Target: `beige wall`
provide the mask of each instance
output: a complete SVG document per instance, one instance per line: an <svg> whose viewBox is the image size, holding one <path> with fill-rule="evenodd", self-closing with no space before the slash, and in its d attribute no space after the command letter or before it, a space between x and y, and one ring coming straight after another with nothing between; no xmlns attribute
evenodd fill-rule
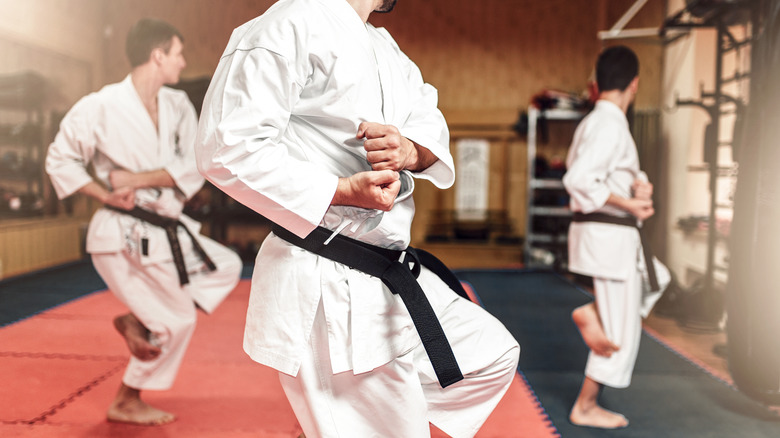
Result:
<svg viewBox="0 0 780 438"><path fill-rule="evenodd" d="M103 32L102 19L105 2L98 0L0 0L0 55L4 61L0 65L0 74L32 69L44 74L50 81L59 98L56 104L69 105L80 96L100 86L103 82L102 52L103 48Z"/></svg>
<svg viewBox="0 0 780 438"><path fill-rule="evenodd" d="M78 219L60 218L33 220L12 220L0 222L0 279L77 260L83 256L83 237L86 231L85 222Z"/></svg>

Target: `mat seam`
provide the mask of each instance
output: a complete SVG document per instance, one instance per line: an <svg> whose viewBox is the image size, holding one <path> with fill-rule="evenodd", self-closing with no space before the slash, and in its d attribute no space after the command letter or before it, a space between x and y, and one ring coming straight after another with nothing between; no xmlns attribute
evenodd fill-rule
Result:
<svg viewBox="0 0 780 438"><path fill-rule="evenodd" d="M73 402L87 392L124 368L126 364L121 363L79 388L39 415L29 420L18 420L2 421L2 424L19 424L34 425L44 423L50 417Z"/></svg>

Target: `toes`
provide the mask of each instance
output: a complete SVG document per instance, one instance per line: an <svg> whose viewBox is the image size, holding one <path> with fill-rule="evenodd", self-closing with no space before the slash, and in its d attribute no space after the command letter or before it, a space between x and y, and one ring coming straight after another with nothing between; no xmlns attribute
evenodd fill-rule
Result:
<svg viewBox="0 0 780 438"><path fill-rule="evenodd" d="M167 414L150 422L149 425L152 425L157 426L167 424L172 422L175 421L176 417L175 416L171 414Z"/></svg>

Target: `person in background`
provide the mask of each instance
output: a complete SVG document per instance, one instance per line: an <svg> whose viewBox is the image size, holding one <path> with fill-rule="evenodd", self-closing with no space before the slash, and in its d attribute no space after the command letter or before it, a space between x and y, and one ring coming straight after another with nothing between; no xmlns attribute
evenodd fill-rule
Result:
<svg viewBox="0 0 780 438"><path fill-rule="evenodd" d="M123 81L109 85L79 100L65 116L47 154L46 168L59 199L79 192L104 203L90 221L86 246L96 269L109 288L131 312L114 318L114 326L124 338L132 354L119 390L107 413L108 420L146 425L161 425L175 420L174 415L147 404L140 397L141 390L165 390L172 386L196 324L196 308L211 313L238 283L242 266L238 256L225 247L199 233L200 224L182 213L184 203L200 189L205 181L196 168L194 149L197 121L195 110L185 93L163 86L178 82L180 73L185 66L182 35L167 22L142 18L127 35L126 50L132 69Z"/></svg>
<svg viewBox="0 0 780 438"><path fill-rule="evenodd" d="M633 51L623 45L605 49L597 59L596 74L599 96L594 108L577 127L567 158L567 170L563 179L574 215L569 231L569 271L593 277L595 300L574 310L572 316L590 350L582 386L570 414L572 424L609 429L626 427L629 421L621 414L607 410L599 405L598 398L603 387L626 388L630 383L640 343L642 318L647 316L671 279L668 270L649 254L649 247L640 232L641 222L653 216L652 185L641 170L636 147L630 132L626 113L637 92L639 62Z"/></svg>

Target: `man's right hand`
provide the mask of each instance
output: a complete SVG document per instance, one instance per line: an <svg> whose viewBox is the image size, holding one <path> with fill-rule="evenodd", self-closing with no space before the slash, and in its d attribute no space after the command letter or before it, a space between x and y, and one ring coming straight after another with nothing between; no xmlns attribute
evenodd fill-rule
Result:
<svg viewBox="0 0 780 438"><path fill-rule="evenodd" d="M391 170L383 170L379 171L367 171L358 173L346 178L339 178L337 190L330 205L341 205L389 211L392 207L401 187L399 173Z"/></svg>
<svg viewBox="0 0 780 438"><path fill-rule="evenodd" d="M654 214L653 201L650 199L644 199L636 197L629 198L625 198L612 194L610 194L605 204L611 205L626 211L638 219L642 221L649 218Z"/></svg>
<svg viewBox="0 0 780 438"><path fill-rule="evenodd" d="M626 204L625 208L634 216L639 220L643 221L651 217L654 213L653 203L652 200L646 199L634 198L626 200Z"/></svg>
<svg viewBox="0 0 780 438"><path fill-rule="evenodd" d="M135 204L135 190L130 187L122 187L108 193L107 197L102 201L106 204L123 210L130 210L134 208Z"/></svg>
<svg viewBox="0 0 780 438"><path fill-rule="evenodd" d="M112 206L124 210L130 210L134 208L135 204L135 190L130 187L126 187L118 188L113 191L109 191L100 184L94 181L91 181L79 189L78 193L91 197L106 205Z"/></svg>
<svg viewBox="0 0 780 438"><path fill-rule="evenodd" d="M649 182L638 179L632 184L632 189L633 197L641 199L645 199L649 200L652 199L653 191L653 185Z"/></svg>

